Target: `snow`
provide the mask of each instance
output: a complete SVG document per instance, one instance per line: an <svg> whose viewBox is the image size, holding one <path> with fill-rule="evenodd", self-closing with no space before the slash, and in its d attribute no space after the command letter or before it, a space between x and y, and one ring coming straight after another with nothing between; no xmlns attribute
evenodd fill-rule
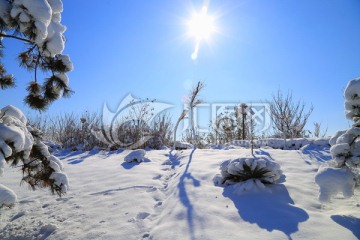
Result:
<svg viewBox="0 0 360 240"><path fill-rule="evenodd" d="M67 75L63 73L58 74L55 75L53 75L62 81L67 87L69 83L69 79Z"/></svg>
<svg viewBox="0 0 360 240"><path fill-rule="evenodd" d="M16 152L24 152L24 158L28 158L32 147L33 139L32 135L31 135L26 126L27 120L21 111L13 106L9 105L9 106L2 108L0 111L1 116L0 121L0 130L1 134L0 139L0 149L5 156L3 157L7 157L12 154L12 150L8 144L12 144ZM2 171L1 168L0 166L0 171Z"/></svg>
<svg viewBox="0 0 360 240"><path fill-rule="evenodd" d="M243 192L241 191L251 190L250 187L254 187L262 189L266 188L265 187L264 183L275 183L280 178L281 174L280 166L275 162L271 160L268 156L255 157L257 158L251 157L240 158L224 161L220 166L221 174L221 178L215 175L214 183L218 185L231 185L235 184L237 187L241 189L238 193ZM233 177L237 178L241 177L244 178L243 176L254 172L259 170L266 170L267 172L260 177L254 179L246 177L242 180L251 180L249 181L243 181L239 182L233 180Z"/></svg>
<svg viewBox="0 0 360 240"><path fill-rule="evenodd" d="M212 178L219 173L219 167L223 161L240 158L246 158L250 153L249 149L203 149L177 151L163 150L146 151L146 156L150 161L139 164L124 163L125 157L133 151L128 150L122 151L60 152L56 155L62 163L71 182L71 187L66 195L60 199L51 195L46 191L31 191L25 185L19 186L19 168L6 168L5 177L1 178L1 183L13 189L19 197L14 207L1 209L0 239L107 239L111 240L166 239L183 240L204 239L208 240L229 239L253 239L282 240L289 239L336 240L340 239L353 240L360 238L360 188L355 188L353 197L345 199L341 194L335 196L325 205L318 201L319 188L314 179L321 162L330 158L329 147L310 145L305 151L269 149L256 149L255 154L258 158L267 156L280 165L283 174L277 183L266 186L271 192L266 191L250 192L240 195L233 192L233 186L221 187L215 185Z"/></svg>
<svg viewBox="0 0 360 240"><path fill-rule="evenodd" d="M195 146L190 143L177 141L175 143L175 148L178 149L193 149L194 147Z"/></svg>
<svg viewBox="0 0 360 240"><path fill-rule="evenodd" d="M48 33L47 28L50 24L52 12L50 6L46 0L31 0L33 1L25 0L14 0L12 9L10 13L11 17L18 20L20 27L20 32L25 32L30 26L29 20L33 18L36 29L36 36L34 40L38 46L41 46L46 38Z"/></svg>
<svg viewBox="0 0 360 240"><path fill-rule="evenodd" d="M59 54L57 57L57 59L62 61L62 62L66 67L66 72L73 71L73 64L70 59L70 56L68 55Z"/></svg>
<svg viewBox="0 0 360 240"><path fill-rule="evenodd" d="M331 138L295 138L293 139L289 139L286 141L287 149L297 150L304 146L311 144L313 144L319 146L328 146L329 144L329 139ZM255 148L264 147L268 147L276 149L283 149L284 145L284 141L283 139L275 138L269 138L265 139L253 140L254 146ZM231 148L241 147L248 148L250 147L250 142L246 140L235 140L228 143L227 143L223 146L216 145L214 146L210 146L210 148L216 149L225 147L226 148L230 149Z"/></svg>
<svg viewBox="0 0 360 240"><path fill-rule="evenodd" d="M63 5L61 0L47 0L52 9L53 12L59 13L63 11Z"/></svg>
<svg viewBox="0 0 360 240"><path fill-rule="evenodd" d="M134 150L127 155L124 159L124 161L128 163L133 162L137 162L139 163L144 161L144 157L146 153L145 150L141 149L137 149L139 150Z"/></svg>
<svg viewBox="0 0 360 240"><path fill-rule="evenodd" d="M4 21L4 23L8 24L9 22L9 12L11 8L11 6L9 2L5 0L0 0L0 19Z"/></svg>
<svg viewBox="0 0 360 240"><path fill-rule="evenodd" d="M333 145L330 149L331 154L336 157L340 155L340 156L343 155L341 156L348 155L350 152L350 147L348 143L338 143L340 144Z"/></svg>
<svg viewBox="0 0 360 240"><path fill-rule="evenodd" d="M348 130L343 130L336 132L330 139L329 144L332 146L336 144L338 138L346 132Z"/></svg>
<svg viewBox="0 0 360 240"><path fill-rule="evenodd" d="M345 99L345 114L348 119L357 121L359 119L360 115L360 78L357 78L350 81L349 82L346 88L344 93Z"/></svg>
<svg viewBox="0 0 360 240"><path fill-rule="evenodd" d="M13 117L21 121L22 123L26 125L27 123L27 119L23 113L17 108L11 105L8 105L0 110L0 112L3 120L6 117Z"/></svg>
<svg viewBox="0 0 360 240"><path fill-rule="evenodd" d="M58 54L61 54L64 48L64 41L63 34L66 30L66 27L60 23L61 19L60 14L53 14L53 16L50 23L47 28L47 32L48 32L46 39L44 41L44 46L45 51L49 56L53 57Z"/></svg>
<svg viewBox="0 0 360 240"><path fill-rule="evenodd" d="M17 197L15 193L10 189L0 184L0 212L2 207L10 207L14 205L17 200Z"/></svg>
<svg viewBox="0 0 360 240"><path fill-rule="evenodd" d="M39 48L41 52L51 57L55 57L57 54L61 54L64 49L64 39L63 34L66 30L66 27L60 23L61 19L61 13L63 10L63 5L61 0L14 0L10 7L2 0L0 3L1 10L0 11L0 17L8 23L6 12L10 12L10 16L18 23L20 32L27 33L29 29L35 25L34 36L30 36Z"/></svg>
<svg viewBox="0 0 360 240"><path fill-rule="evenodd" d="M26 126L27 120L23 113L18 109L10 105L0 110L0 172L0 176L4 175L4 171L6 164L5 159L15 154L15 153L19 154L21 159L20 163L24 162L26 164L30 163L34 166L39 165L38 167L40 171L42 170L41 166L43 166L39 160L30 159L30 153L35 145L41 152L48 162L50 167L54 170L49 178L54 180L55 187L59 187L62 194L67 192L68 186L68 182L67 175L63 173L63 166L60 160L56 157L50 154L47 146L38 138L34 139L34 138L30 131L35 131L31 126ZM25 172L30 175L36 173L32 173ZM8 195L3 190L3 194ZM1 196L0 192L0 198L5 196Z"/></svg>
<svg viewBox="0 0 360 240"><path fill-rule="evenodd" d="M336 196L339 191L343 194L344 198L348 198L352 196L354 192L355 183L354 174L350 171L348 167L337 168L327 167L320 167L318 172L315 178L316 183L320 186L320 195L319 197L320 201L327 202L334 196Z"/></svg>

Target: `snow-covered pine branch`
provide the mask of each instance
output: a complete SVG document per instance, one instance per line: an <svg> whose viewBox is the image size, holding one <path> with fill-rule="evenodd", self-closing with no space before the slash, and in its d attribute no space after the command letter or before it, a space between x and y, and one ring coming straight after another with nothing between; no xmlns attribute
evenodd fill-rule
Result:
<svg viewBox="0 0 360 240"><path fill-rule="evenodd" d="M59 159L49 153L48 148L42 141L41 136L41 132L37 129L27 125L27 119L20 110L12 106L8 106L0 110L0 175L4 174L4 168L6 164L15 167L20 167L23 175L22 182L28 183L33 190L39 187L49 187L52 193L56 193L60 196L68 191L68 178L63 172L63 166Z"/></svg>
<svg viewBox="0 0 360 240"><path fill-rule="evenodd" d="M63 10L63 5L61 0L0 0L0 59L2 56L2 50L4 47L4 39L18 40L26 43L28 47L26 51L19 53L18 60L21 66L34 72L34 80L30 82L27 88L28 94L24 100L30 107L40 110L45 110L49 104L63 96L66 97L70 95L69 80L66 73L73 70L73 66L68 55L62 55L65 44L65 38L63 34L66 30L65 26L61 24L61 14ZM14 76L7 73L4 66L0 61L0 88L4 89L15 86ZM38 79L37 73L39 69L50 72L51 76L40 83Z"/></svg>
<svg viewBox="0 0 360 240"><path fill-rule="evenodd" d="M348 119L354 122L353 126L349 129L337 132L330 140L331 148L330 150L333 160L329 165L320 167L315 179L320 188L320 195L319 197L321 201L330 201L331 197L335 196L338 192L342 192L344 197L351 197L353 194L355 185L360 185L360 105L360 78L357 78L350 81L347 86L344 93L345 99L345 114Z"/></svg>

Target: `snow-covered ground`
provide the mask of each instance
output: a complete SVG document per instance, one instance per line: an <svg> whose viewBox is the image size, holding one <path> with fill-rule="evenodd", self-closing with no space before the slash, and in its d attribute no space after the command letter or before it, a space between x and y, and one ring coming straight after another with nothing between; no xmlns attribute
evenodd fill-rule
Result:
<svg viewBox="0 0 360 240"><path fill-rule="evenodd" d="M219 167L222 161L246 156L250 153L248 149L236 148L227 150L217 149L172 151L168 150L159 150L147 151L144 162L125 163L124 159L130 151L104 152L100 151L82 152L63 152L58 154L70 179L70 188L68 194L62 198L50 195L47 190L31 191L25 186L19 186L21 174L18 169L5 169L4 176L0 179L1 183L13 189L18 196L18 202L12 209L6 208L0 209L0 239L127 239L181 240L216 239L268 239L317 239L321 240L360 239L360 192L357 188L353 197L345 200L340 194L329 203L323 204L318 201L319 186L313 180L320 163L330 159L329 147L314 146L299 150L256 149L256 154L269 156L280 165L283 173L279 184L271 186L272 193L266 192L247 194L239 196L231 193L230 188L224 188L213 185L213 177L220 172Z"/></svg>

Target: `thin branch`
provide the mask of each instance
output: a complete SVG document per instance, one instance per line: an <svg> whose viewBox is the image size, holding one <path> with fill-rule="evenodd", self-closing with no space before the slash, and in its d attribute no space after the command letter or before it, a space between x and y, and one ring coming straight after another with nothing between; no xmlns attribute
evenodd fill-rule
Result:
<svg viewBox="0 0 360 240"><path fill-rule="evenodd" d="M0 37L12 38L15 39L23 41L29 43L33 44L35 43L29 40L21 37L19 37L12 35L8 35L1 32L0 33Z"/></svg>
<svg viewBox="0 0 360 240"><path fill-rule="evenodd" d="M35 79L35 82L37 82L37 70L41 55L39 51L38 57L37 55L37 60L35 66L34 73L35 77L34 75Z"/></svg>

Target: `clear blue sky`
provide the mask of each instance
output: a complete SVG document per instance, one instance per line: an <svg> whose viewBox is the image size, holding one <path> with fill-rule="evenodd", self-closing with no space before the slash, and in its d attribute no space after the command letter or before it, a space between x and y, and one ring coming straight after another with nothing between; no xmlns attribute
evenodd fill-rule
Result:
<svg viewBox="0 0 360 240"><path fill-rule="evenodd" d="M269 99L279 89L285 91L292 90L295 98L315 107L307 128L313 130L312 123L316 121L329 127L329 134L349 126L344 114L343 91L348 81L360 75L360 1L355 0L213 0L209 2L208 13L217 17L216 22L218 33L212 34L210 43L201 45L198 59L194 62L190 57L194 47L194 40L185 38L187 27L184 21L190 18L192 9L200 10L203 0L158 0L154 1L138 0L106 0L102 1L64 0L63 22L68 28L65 34L68 39L64 53L69 54L74 64L75 70L69 74L71 87L76 92L71 98L59 100L52 105L47 113L95 111L101 110L105 101L114 111L124 96L131 92L135 97L152 98L176 105L171 113L176 120L182 108L182 98L188 91L188 85L202 79L207 86L200 96L207 102L257 102ZM36 114L21 103L25 94L26 83L31 79L31 74L18 68L18 63L14 61L15 55L24 46L5 40L5 57L4 62L10 72L14 73L17 80L17 88L1 92L0 106L11 104L20 107L25 113Z"/></svg>

